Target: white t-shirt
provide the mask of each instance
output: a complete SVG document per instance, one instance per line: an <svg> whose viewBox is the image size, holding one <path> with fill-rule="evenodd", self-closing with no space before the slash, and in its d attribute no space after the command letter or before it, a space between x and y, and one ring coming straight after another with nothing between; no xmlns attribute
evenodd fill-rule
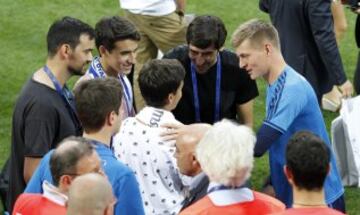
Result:
<svg viewBox="0 0 360 215"><path fill-rule="evenodd" d="M181 208L184 197L184 184L183 180L190 180L180 174L177 167L175 158L173 156L175 151L174 142L164 142L159 135L164 128L159 127L164 123L178 123L171 112L150 107L146 107L134 117L127 118L122 124L119 133L113 139L113 144L115 156L133 170L138 181L144 205L145 214L177 214Z"/></svg>
<svg viewBox="0 0 360 215"><path fill-rule="evenodd" d="M161 16L169 14L175 11L176 9L176 4L174 0L120 0L120 7L123 9L129 10L131 13L145 15L157 16Z"/></svg>

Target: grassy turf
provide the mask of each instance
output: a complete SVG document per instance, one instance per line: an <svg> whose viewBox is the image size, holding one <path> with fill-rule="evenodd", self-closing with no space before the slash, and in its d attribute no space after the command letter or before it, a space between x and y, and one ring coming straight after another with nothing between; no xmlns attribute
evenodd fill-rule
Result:
<svg viewBox="0 0 360 215"><path fill-rule="evenodd" d="M33 71L43 66L46 55L45 38L47 30L51 23L56 19L66 15L73 16L94 25L102 16L109 15L121 14L118 1L114 0L103 1L87 0L79 0L75 1L67 0L53 0L49 1L33 0L18 0L14 1L8 0L0 0L0 45L1 61L0 78L1 82L0 87L0 163L1 167L8 156L10 147L11 125L11 121L12 111L18 94L24 82L29 78ZM229 42L229 37L238 24L251 18L269 19L267 15L259 11L257 5L257 1L251 1L225 0L221 1L211 0L197 0L195 1L188 1L187 12L199 14L212 14L221 17L227 26L229 36L226 44L230 49ZM341 43L340 48L343 60L348 77L352 79L354 70L356 63L357 49L353 35L354 29L355 15L347 11L346 13L348 20L349 28L347 33ZM255 188L259 189L265 175L269 174L267 156L256 161L252 179ZM360 214L360 205L356 203L360 197L359 189L355 188L346 188L346 201L349 214ZM264 116L264 97L265 83L261 79L258 83L261 95L256 99L255 106L255 127L258 128ZM331 121L338 114L327 113L323 113L329 130Z"/></svg>

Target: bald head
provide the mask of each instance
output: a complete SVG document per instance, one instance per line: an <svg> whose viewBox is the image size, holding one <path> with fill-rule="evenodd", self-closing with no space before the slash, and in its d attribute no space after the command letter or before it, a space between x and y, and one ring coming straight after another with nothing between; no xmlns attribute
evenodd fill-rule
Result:
<svg viewBox="0 0 360 215"><path fill-rule="evenodd" d="M84 138L80 137L70 137L65 139L64 139L54 151L51 156L50 161L50 169L53 179L55 185L58 186L60 185L60 179L63 175L70 174L78 174L78 166L80 162L83 158L88 157L95 153L93 148L89 141Z"/></svg>
<svg viewBox="0 0 360 215"><path fill-rule="evenodd" d="M196 146L200 141L205 134L212 126L208 124L192 124L184 127L182 132L176 140L176 151L175 156L179 169L182 174L190 176L194 176L201 172L201 168L195 157L195 150Z"/></svg>
<svg viewBox="0 0 360 215"><path fill-rule="evenodd" d="M73 182L70 188L68 196L67 213L69 215L94 215L113 214L113 205L114 199L111 185L107 179L107 178L99 174L93 173L90 173L77 177Z"/></svg>

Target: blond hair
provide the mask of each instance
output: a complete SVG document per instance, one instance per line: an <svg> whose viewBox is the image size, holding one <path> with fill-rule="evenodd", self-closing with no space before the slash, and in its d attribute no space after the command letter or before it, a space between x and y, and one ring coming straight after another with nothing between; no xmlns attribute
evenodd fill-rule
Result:
<svg viewBox="0 0 360 215"><path fill-rule="evenodd" d="M232 36L231 42L233 47L236 48L242 44L245 40L249 39L252 46L257 47L258 47L265 41L269 41L272 45L278 49L280 49L280 43L278 33L274 26L264 21L256 19L252 19L240 25L234 32Z"/></svg>

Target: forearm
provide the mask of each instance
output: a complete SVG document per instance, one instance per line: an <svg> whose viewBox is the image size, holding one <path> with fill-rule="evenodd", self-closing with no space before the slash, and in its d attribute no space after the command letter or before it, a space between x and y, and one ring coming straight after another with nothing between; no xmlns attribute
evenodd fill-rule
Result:
<svg viewBox="0 0 360 215"><path fill-rule="evenodd" d="M237 105L237 117L240 124L243 124L251 128L253 128L253 100L251 100L245 103L246 104Z"/></svg>
<svg viewBox="0 0 360 215"><path fill-rule="evenodd" d="M39 158L25 157L24 164L23 176L26 183L28 183L40 162L41 160L41 158Z"/></svg>
<svg viewBox="0 0 360 215"><path fill-rule="evenodd" d="M175 10L183 12L184 14L186 5L186 0L177 0L175 1L176 3L177 9Z"/></svg>
<svg viewBox="0 0 360 215"><path fill-rule="evenodd" d="M266 152L276 140L278 140L282 134L283 133L267 125L263 124L259 130L257 134L257 139L254 150L254 156L256 157L260 157L264 154L266 153Z"/></svg>

